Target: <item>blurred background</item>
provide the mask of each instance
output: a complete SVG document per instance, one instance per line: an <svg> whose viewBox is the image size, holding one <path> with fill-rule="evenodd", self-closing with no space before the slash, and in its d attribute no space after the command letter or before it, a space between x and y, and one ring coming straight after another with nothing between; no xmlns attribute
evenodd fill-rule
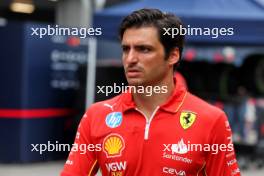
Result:
<svg viewBox="0 0 264 176"><path fill-rule="evenodd" d="M46 152L42 154L32 151L32 144L46 144L51 143L72 144L78 124L84 111L92 102L99 101L112 97L97 92L97 86L103 86L126 83L121 62L121 50L117 34L118 26L123 17L134 10L146 7L158 8L166 12L172 12L181 17L186 26L206 28L234 28L234 35L213 37L209 36L187 36L182 61L178 70L186 80L190 92L202 98L224 110L228 116L233 132L233 138L242 175L264 175L264 0L187 0L183 1L157 0L1 0L0 5L0 84L0 176L22 175L42 176L57 176L62 168L67 156L68 152ZM44 28L48 25L70 27L102 28L102 35L83 38L76 36L65 36L47 35L42 38L32 34L32 28Z"/></svg>

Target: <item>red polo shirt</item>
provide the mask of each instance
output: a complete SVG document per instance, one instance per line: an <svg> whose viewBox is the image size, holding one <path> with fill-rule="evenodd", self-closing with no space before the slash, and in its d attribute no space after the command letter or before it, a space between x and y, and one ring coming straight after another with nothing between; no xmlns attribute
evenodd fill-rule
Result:
<svg viewBox="0 0 264 176"><path fill-rule="evenodd" d="M60 176L85 176L95 175L100 167L103 175L120 176L165 176L176 175L180 176L191 175L225 176L240 175L231 139L231 130L224 112L189 93L181 83L177 83L173 94L166 103L156 108L149 120L137 109L130 93L125 93L111 99L93 104L84 115L79 126L75 141L75 148L70 153L63 170Z"/></svg>

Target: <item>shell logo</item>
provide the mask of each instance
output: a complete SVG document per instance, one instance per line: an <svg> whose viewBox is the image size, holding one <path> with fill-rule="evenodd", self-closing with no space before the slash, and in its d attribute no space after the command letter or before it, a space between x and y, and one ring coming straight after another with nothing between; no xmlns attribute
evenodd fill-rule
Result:
<svg viewBox="0 0 264 176"><path fill-rule="evenodd" d="M125 147L125 143L123 137L118 134L113 133L111 134L106 137L105 138L103 144L103 149L106 154L107 158L116 157L117 157L121 156L122 152Z"/></svg>

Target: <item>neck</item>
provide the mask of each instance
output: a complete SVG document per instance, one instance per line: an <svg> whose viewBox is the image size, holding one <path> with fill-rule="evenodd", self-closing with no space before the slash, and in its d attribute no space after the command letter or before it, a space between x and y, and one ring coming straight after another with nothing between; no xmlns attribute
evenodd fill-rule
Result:
<svg viewBox="0 0 264 176"><path fill-rule="evenodd" d="M152 90L150 94L149 92L142 94L144 93L135 93L133 94L133 98L137 106L137 108L143 112L149 118L155 109L159 106L165 103L171 95L173 92L175 85L172 76L170 80L164 80L164 82L160 83L160 84L151 86ZM156 85L157 88L158 86L161 93L156 93L154 92L154 88Z"/></svg>

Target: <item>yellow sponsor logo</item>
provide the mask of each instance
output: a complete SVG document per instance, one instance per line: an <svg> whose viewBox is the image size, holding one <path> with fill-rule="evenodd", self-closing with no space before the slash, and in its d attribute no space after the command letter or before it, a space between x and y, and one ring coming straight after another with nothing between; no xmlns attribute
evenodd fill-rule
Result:
<svg viewBox="0 0 264 176"><path fill-rule="evenodd" d="M122 176L122 172L120 171L116 172L111 172L111 176Z"/></svg>
<svg viewBox="0 0 264 176"><path fill-rule="evenodd" d="M122 152L125 147L125 143L122 137L118 134L111 134L106 137L105 138L103 144L103 149L107 156L107 158L116 157L121 156Z"/></svg>
<svg viewBox="0 0 264 176"><path fill-rule="evenodd" d="M180 123L183 129L187 129L192 126L196 119L196 114L193 112L187 111L183 111L182 113L181 111L180 119Z"/></svg>

